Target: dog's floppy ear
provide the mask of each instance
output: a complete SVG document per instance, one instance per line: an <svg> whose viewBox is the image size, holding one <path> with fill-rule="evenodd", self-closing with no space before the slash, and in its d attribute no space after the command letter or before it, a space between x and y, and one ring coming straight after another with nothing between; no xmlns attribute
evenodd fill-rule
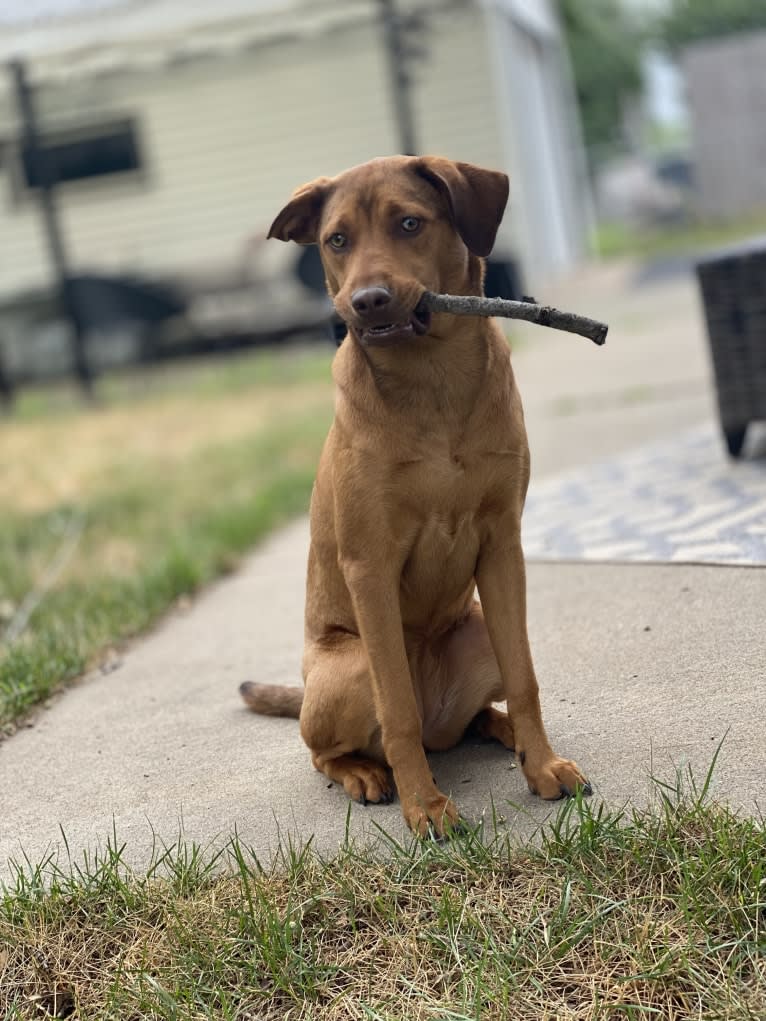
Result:
<svg viewBox="0 0 766 1021"><path fill-rule="evenodd" d="M329 191L330 178L319 178L296 189L291 199L276 217L270 228L267 237L287 241L291 240L303 245L316 244L321 213Z"/></svg>
<svg viewBox="0 0 766 1021"><path fill-rule="evenodd" d="M440 157L424 157L416 159L415 171L439 190L446 198L456 229L469 250L478 256L485 257L491 252L507 201L509 192L509 178L503 173L484 169L468 163L456 162Z"/></svg>

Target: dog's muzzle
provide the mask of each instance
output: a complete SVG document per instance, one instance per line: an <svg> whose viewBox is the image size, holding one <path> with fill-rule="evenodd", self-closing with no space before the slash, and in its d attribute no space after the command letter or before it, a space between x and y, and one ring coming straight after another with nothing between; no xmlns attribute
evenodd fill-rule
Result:
<svg viewBox="0 0 766 1021"><path fill-rule="evenodd" d="M409 311L405 310L389 289L381 286L374 286L359 289L351 295L351 305L354 314L349 325L355 330L361 342L367 346L379 346L402 342L427 333L430 326L431 316L430 309L422 297L413 310Z"/></svg>

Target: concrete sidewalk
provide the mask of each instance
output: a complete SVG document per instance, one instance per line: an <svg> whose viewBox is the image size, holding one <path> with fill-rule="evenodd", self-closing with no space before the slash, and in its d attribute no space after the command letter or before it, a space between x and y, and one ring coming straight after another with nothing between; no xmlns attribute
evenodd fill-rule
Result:
<svg viewBox="0 0 766 1021"><path fill-rule="evenodd" d="M180 834L203 845L222 843L235 830L264 857L274 850L281 836L315 836L318 847L330 851L344 838L348 802L343 792L313 770L294 721L257 718L243 710L236 689L242 679L299 682L307 527L304 519L277 534L252 555L238 574L209 589L187 610L174 612L152 633L128 648L117 671L89 676L0 748L0 876L8 858L37 860L61 848L61 826L74 856L105 841L115 829L130 862L141 866L155 841L172 843ZM676 766L692 765L701 779L724 736L713 791L748 811L763 803L765 688L763 623L766 613L766 571L758 568L534 563L529 566L529 622L547 726L555 748L581 763L599 795L612 805L646 800L650 773L673 780ZM527 328L515 358L528 420L536 478L600 459L711 418L713 406L705 344L693 283L685 278L636 292L629 285L629 268L589 271L544 300L609 320L612 328L606 348L598 350L583 339ZM431 759L436 780L474 821L494 808L521 837L558 809L531 797L509 754L494 745L469 744ZM375 825L404 836L399 807L352 806L350 831L375 835Z"/></svg>

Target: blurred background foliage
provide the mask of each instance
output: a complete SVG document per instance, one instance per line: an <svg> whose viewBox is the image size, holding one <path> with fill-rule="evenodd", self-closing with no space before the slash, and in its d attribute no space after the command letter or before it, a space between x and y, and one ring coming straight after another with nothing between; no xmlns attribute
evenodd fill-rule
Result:
<svg viewBox="0 0 766 1021"><path fill-rule="evenodd" d="M644 31L637 17L619 0L594 0L584 3L579 0L560 0L560 11L570 53L581 115L586 146L589 150L609 145L621 128L626 101L639 95L642 88L641 45L644 39Z"/></svg>
<svg viewBox="0 0 766 1021"><path fill-rule="evenodd" d="M670 0L665 4L641 4L618 0L559 0L559 9L570 53L586 146L589 151L611 145L621 131L626 104L639 97L643 88L642 57L646 46L660 47L674 54L686 45L738 33L766 28L766 0Z"/></svg>
<svg viewBox="0 0 766 1021"><path fill-rule="evenodd" d="M766 0L672 0L666 13L659 15L654 26L657 38L673 51L691 43L721 37L735 33L766 28Z"/></svg>

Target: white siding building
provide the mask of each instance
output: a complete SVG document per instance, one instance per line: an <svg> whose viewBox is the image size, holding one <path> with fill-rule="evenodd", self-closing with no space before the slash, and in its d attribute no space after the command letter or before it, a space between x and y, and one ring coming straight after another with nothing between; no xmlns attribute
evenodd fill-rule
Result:
<svg viewBox="0 0 766 1021"><path fill-rule="evenodd" d="M116 131L135 159L133 168L65 183L58 190L61 221L73 268L168 273L234 261L252 236L263 233L296 184L399 149L379 7L376 0L232 0L156 0L150 4L118 4L98 12L4 28L0 37L0 297L49 280L48 259L38 211L25 177L19 145L20 126L4 62L18 56L25 61L46 139L64 145ZM563 45L549 0L399 0L398 10L423 12L425 53L411 64L417 149L507 170L512 180L511 203L497 248L519 258L530 288L573 265L585 248L588 202L579 131Z"/></svg>

